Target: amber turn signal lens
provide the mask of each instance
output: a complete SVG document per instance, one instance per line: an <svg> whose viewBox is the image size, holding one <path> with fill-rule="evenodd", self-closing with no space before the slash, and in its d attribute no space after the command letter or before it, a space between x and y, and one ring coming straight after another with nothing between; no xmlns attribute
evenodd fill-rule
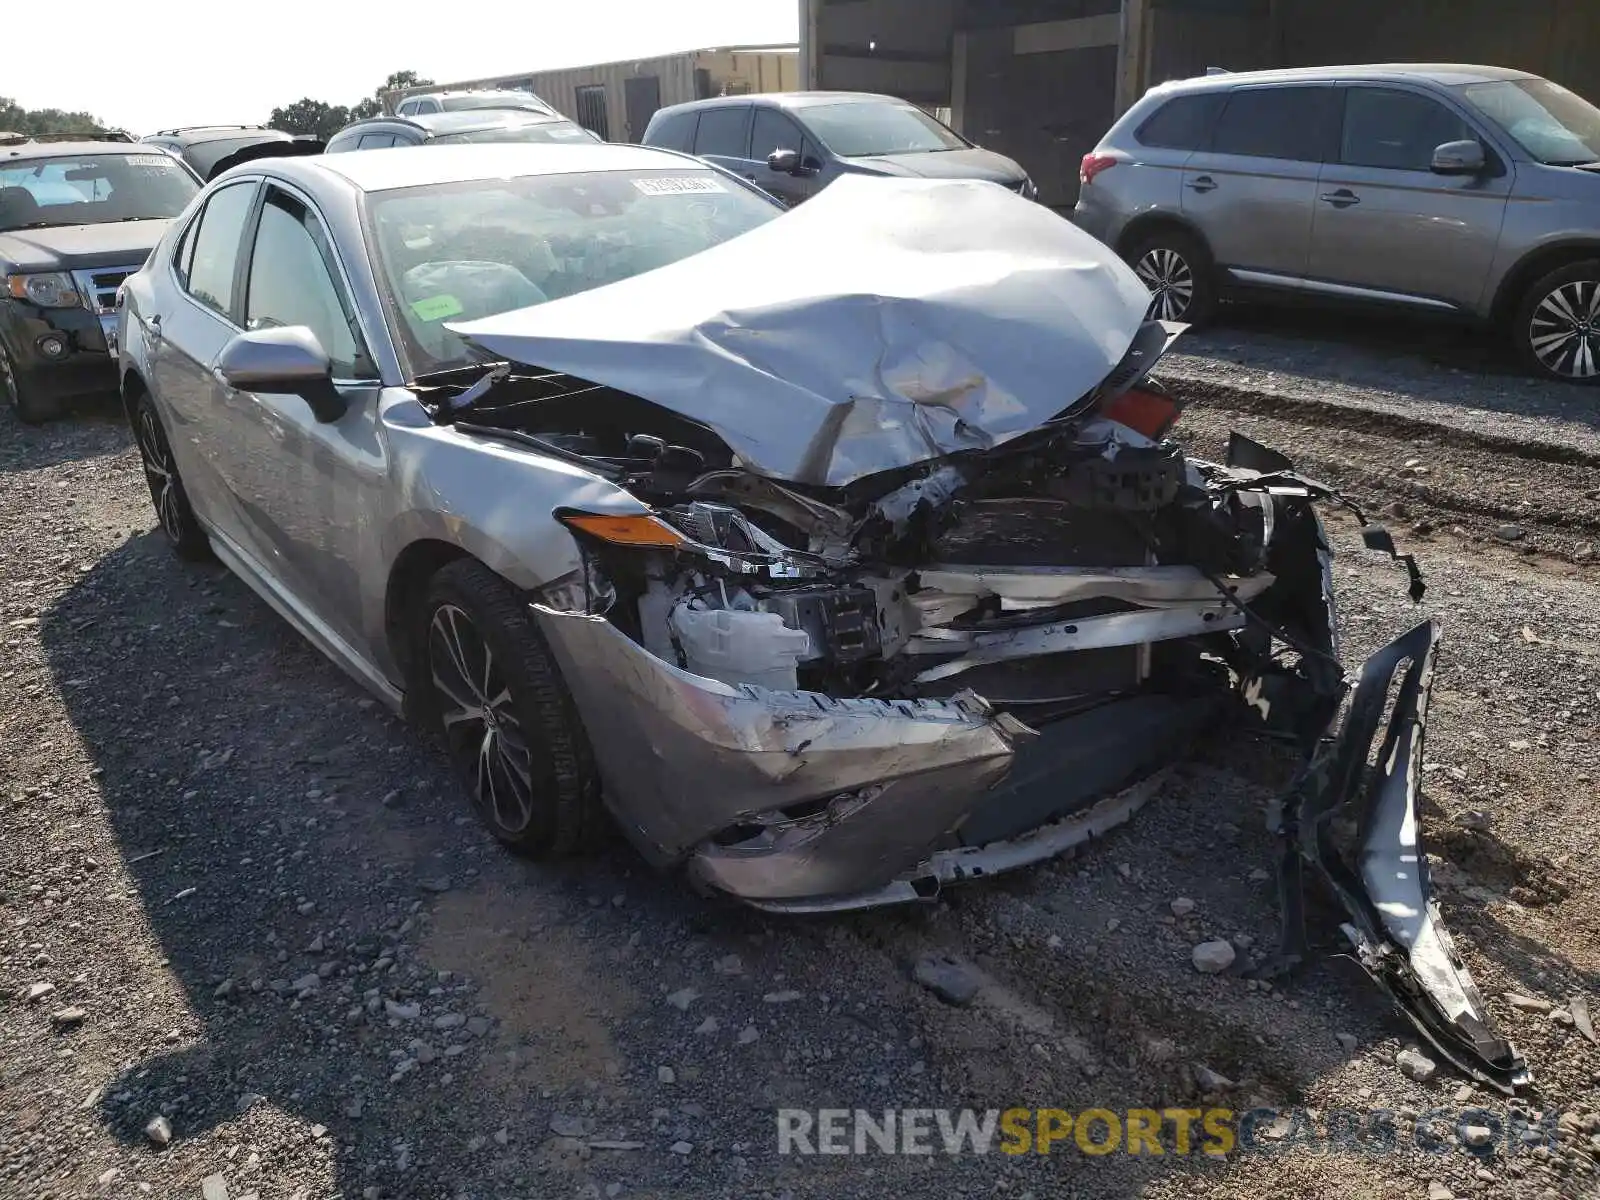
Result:
<svg viewBox="0 0 1600 1200"><path fill-rule="evenodd" d="M1169 397L1135 388L1122 393L1104 404L1100 415L1131 428L1153 440L1159 440L1178 420L1180 409Z"/></svg>
<svg viewBox="0 0 1600 1200"><path fill-rule="evenodd" d="M688 539L655 516L644 514L622 516L582 513L564 513L559 517L567 526L613 545L631 547L673 549L687 544Z"/></svg>

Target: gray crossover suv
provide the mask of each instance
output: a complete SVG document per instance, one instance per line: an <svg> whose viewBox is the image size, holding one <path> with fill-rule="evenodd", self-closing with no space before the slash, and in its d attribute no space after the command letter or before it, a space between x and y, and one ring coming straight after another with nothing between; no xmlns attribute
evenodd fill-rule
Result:
<svg viewBox="0 0 1600 1200"><path fill-rule="evenodd" d="M1153 316L1193 322L1206 319L1222 296L1255 289L1457 315L1508 330L1531 367L1543 374L1574 382L1600 383L1600 109L1551 81L1517 71L1481 66L1383 65L1316 68L1210 76L1158 86L1131 108L1083 162L1076 222L1127 257L1154 293Z"/></svg>

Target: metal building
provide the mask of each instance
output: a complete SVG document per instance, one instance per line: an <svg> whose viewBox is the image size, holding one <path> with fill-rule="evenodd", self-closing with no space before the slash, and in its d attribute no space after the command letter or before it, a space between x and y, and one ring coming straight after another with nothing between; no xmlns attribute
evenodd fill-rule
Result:
<svg viewBox="0 0 1600 1200"><path fill-rule="evenodd" d="M1062 205L1076 201L1078 164L1120 112L1156 82L1203 73L1208 66L1234 69L1390 61L1473 62L1518 67L1544 75L1600 102L1600 3L1595 0L1260 0L799 0L803 87L888 92L934 109L949 108L952 124L971 139L1018 160L1035 177L1047 202Z"/></svg>
<svg viewBox="0 0 1600 1200"><path fill-rule="evenodd" d="M406 96L431 92L485 88L532 91L566 115L610 141L635 142L641 138L652 114L661 107L712 96L797 90L800 76L798 50L793 44L702 49L667 56L537 72L502 75L393 91L383 96L386 112Z"/></svg>

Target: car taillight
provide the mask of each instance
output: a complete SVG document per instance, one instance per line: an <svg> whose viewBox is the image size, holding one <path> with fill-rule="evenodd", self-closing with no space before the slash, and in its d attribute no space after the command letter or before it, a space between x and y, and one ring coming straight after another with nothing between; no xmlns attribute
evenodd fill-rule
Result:
<svg viewBox="0 0 1600 1200"><path fill-rule="evenodd" d="M1133 388L1102 404L1101 415L1135 430L1153 440L1159 441L1177 421L1181 410L1170 398L1152 390Z"/></svg>
<svg viewBox="0 0 1600 1200"><path fill-rule="evenodd" d="M1090 185L1098 174L1118 164L1118 160L1114 155L1089 153L1082 158L1080 169L1080 184L1084 186Z"/></svg>

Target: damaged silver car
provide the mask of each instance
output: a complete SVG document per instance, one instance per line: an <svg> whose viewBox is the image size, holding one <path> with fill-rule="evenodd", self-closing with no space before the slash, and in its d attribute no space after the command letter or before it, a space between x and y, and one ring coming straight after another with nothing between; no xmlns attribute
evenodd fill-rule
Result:
<svg viewBox="0 0 1600 1200"><path fill-rule="evenodd" d="M1178 329L1146 321L1147 290L1113 254L1054 214L986 182L842 181L790 213L731 175L687 157L634 147L461 146L250 163L213 182L122 291L123 392L162 527L183 555L215 554L333 659L392 706L440 733L487 828L514 849L551 856L591 843L609 817L652 862L685 868L699 886L777 912L822 912L930 898L946 885L1040 862L1128 820L1202 733L1232 719L1297 740L1306 765L1282 806L1285 970L1306 955L1300 888L1308 866L1342 904L1354 953L1438 1049L1479 1077L1509 1089L1527 1077L1521 1059L1496 1033L1431 904L1417 826L1418 766L1437 629L1425 622L1348 676L1339 659L1328 544L1313 506L1341 499L1270 450L1237 437L1223 463L1191 459L1168 437L1181 407L1150 375ZM1386 532L1369 525L1368 544L1395 554Z"/></svg>

